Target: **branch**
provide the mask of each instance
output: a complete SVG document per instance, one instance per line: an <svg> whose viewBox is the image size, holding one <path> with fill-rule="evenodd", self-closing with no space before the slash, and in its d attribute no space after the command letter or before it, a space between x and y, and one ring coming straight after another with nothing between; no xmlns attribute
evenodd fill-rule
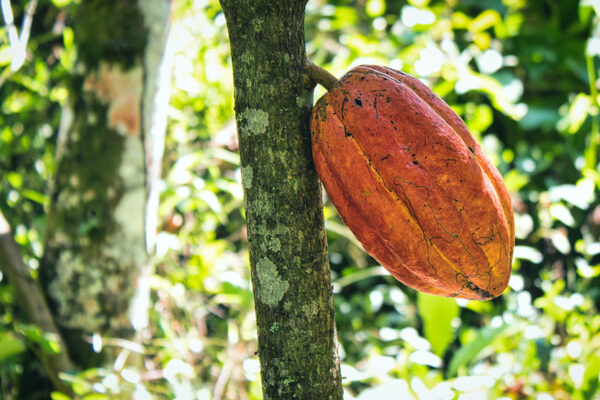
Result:
<svg viewBox="0 0 600 400"><path fill-rule="evenodd" d="M19 39L19 47L16 49L17 51L15 58L11 61L11 69L14 71L18 70L23 64L25 60L27 44L29 39L30 32L33 18L37 4L37 0L31 0L27 7L25 15L22 22L21 33Z"/></svg>
<svg viewBox="0 0 600 400"><path fill-rule="evenodd" d="M57 389L68 394L72 392L70 387L58 377L58 373L69 371L74 369L73 365L66 352L66 347L58 329L54 322L52 315L40 288L29 274L29 269L23 260L18 245L14 240L8 223L0 211L0 271L5 274L16 290L20 302L30 322L36 325L45 333L52 333L56 335L61 351L58 355L42 351L39 352L40 357L46 371Z"/></svg>
<svg viewBox="0 0 600 400"><path fill-rule="evenodd" d="M8 32L8 36L11 47L16 46L19 40L18 33L16 27L14 23L14 18L11 5L10 0L1 0L1 6L4 19Z"/></svg>
<svg viewBox="0 0 600 400"><path fill-rule="evenodd" d="M37 0L31 0L27 7L24 18L23 19L20 37L14 22L14 17L11 5L10 0L1 0L1 9L8 32L9 41L12 54L11 69L13 72L18 70L23 65L26 54L26 48L29 37L33 16L37 5Z"/></svg>

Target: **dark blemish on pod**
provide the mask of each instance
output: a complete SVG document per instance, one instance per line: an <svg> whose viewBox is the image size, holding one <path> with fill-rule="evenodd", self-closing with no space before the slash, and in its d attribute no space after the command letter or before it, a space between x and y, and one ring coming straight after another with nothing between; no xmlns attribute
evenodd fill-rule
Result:
<svg viewBox="0 0 600 400"><path fill-rule="evenodd" d="M354 101L357 106L362 107L362 101L360 99L356 98L355 97Z"/></svg>
<svg viewBox="0 0 600 400"><path fill-rule="evenodd" d="M472 147L470 146L468 146L469 151L474 154L474 151Z"/></svg>
<svg viewBox="0 0 600 400"><path fill-rule="evenodd" d="M389 158L390 156L390 154L387 154L385 157L381 158L381 161L383 161Z"/></svg>
<svg viewBox="0 0 600 400"><path fill-rule="evenodd" d="M412 161L413 165L418 165L418 161L413 161L413 163Z"/></svg>

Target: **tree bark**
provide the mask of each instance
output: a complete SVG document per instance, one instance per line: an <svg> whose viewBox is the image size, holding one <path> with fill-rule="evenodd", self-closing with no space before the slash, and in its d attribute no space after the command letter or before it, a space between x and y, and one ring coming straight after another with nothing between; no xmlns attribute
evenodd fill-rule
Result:
<svg viewBox="0 0 600 400"><path fill-rule="evenodd" d="M236 120L238 128L244 196L250 252L251 272L257 320L263 394L265 399L343 399L337 351L333 302L323 220L321 190L311 157L309 123L312 106L312 84L305 70L304 15L305 0L221 0L228 27L234 74Z"/></svg>
<svg viewBox="0 0 600 400"><path fill-rule="evenodd" d="M154 112L160 112L161 101L155 101L159 91L156 81L164 48L170 9L170 0L88 0L80 4L73 20L78 60L70 78L70 107L64 108L57 146L57 170L50 189L51 203L47 214L45 252L40 273L45 290L57 322L64 333L73 361L84 367L101 364L103 359L94 352L84 338L92 333L126 338L145 325L145 309L131 307L136 294L147 289L140 277L148 262L146 232L153 232L148 223L148 199L155 205L152 179L157 179L162 151L154 152L155 146L163 146L164 140L154 127L164 130L164 124L153 119ZM148 304L138 297L135 305ZM152 233L148 239L153 244Z"/></svg>

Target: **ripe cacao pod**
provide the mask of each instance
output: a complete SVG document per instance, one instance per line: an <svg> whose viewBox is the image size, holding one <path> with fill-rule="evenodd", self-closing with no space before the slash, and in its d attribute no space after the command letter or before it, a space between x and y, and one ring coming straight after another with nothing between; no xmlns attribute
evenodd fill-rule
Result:
<svg viewBox="0 0 600 400"><path fill-rule="evenodd" d="M359 66L347 73L314 106L311 124L312 150L317 171L330 198L344 221L370 255L380 262L394 277L410 287L429 294L470 299L489 299L500 295L506 287L510 276L514 243L514 219L510 197L499 172L486 156L461 119L449 106L420 81L404 73L380 66Z"/></svg>

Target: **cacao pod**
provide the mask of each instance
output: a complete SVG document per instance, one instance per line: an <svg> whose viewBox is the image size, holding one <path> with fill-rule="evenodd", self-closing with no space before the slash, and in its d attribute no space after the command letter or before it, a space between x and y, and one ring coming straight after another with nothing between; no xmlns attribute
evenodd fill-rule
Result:
<svg viewBox="0 0 600 400"><path fill-rule="evenodd" d="M514 243L514 219L510 197L499 172L486 156L460 117L424 84L407 74L380 66L359 66L347 73L314 106L311 124L312 150L317 171L330 198L343 220L371 256L377 260L397 279L410 287L429 294L470 299L489 299L500 295L506 287L510 276Z"/></svg>

